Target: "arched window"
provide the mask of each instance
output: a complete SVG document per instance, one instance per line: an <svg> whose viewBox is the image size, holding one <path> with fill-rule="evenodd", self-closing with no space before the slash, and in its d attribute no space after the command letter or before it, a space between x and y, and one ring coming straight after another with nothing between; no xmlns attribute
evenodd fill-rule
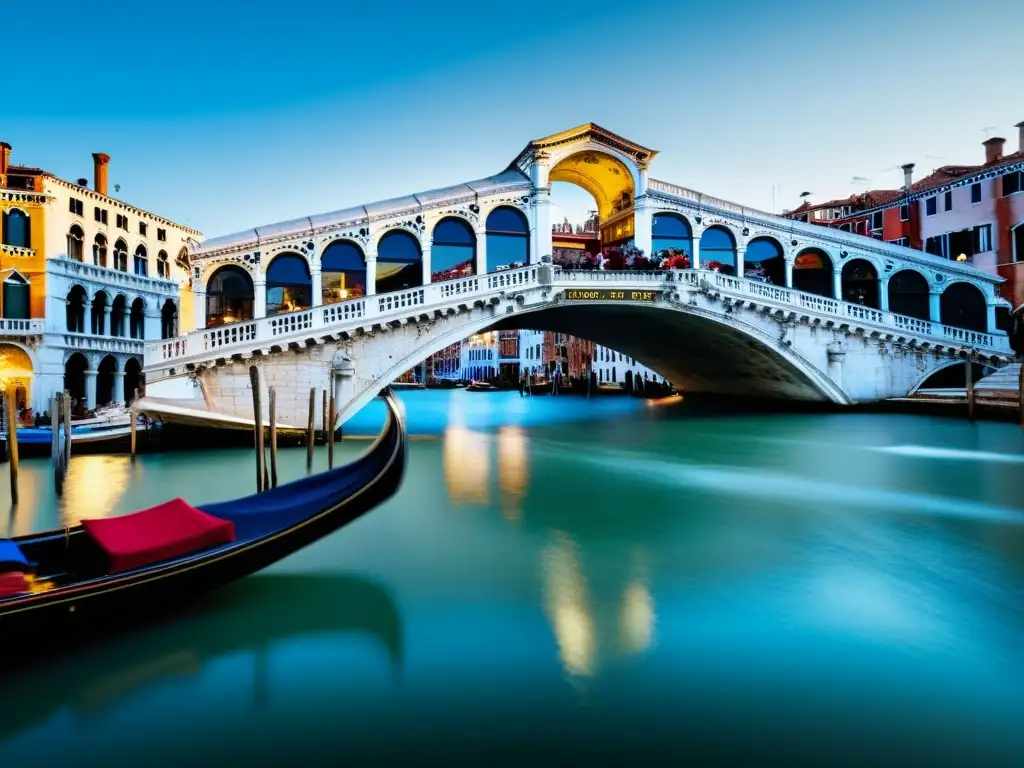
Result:
<svg viewBox="0 0 1024 768"><path fill-rule="evenodd" d="M88 367L88 360L81 352L74 352L66 360L64 368L64 383L63 388L78 402L85 404L86 398L86 387L85 380Z"/></svg>
<svg viewBox="0 0 1024 768"><path fill-rule="evenodd" d="M295 253L281 253L271 261L266 272L266 306L268 315L305 309L312 307L312 282L308 264L305 258Z"/></svg>
<svg viewBox="0 0 1024 768"><path fill-rule="evenodd" d="M101 361L97 369L96 388L97 406L101 406L109 404L114 400L114 376L118 369L116 358L112 355L107 355Z"/></svg>
<svg viewBox="0 0 1024 768"><path fill-rule="evenodd" d="M422 268L419 242L414 236L403 230L393 230L384 235L379 241L376 272L376 291L382 293L416 287L422 285Z"/></svg>
<svg viewBox="0 0 1024 768"><path fill-rule="evenodd" d="M148 255L145 247L140 244L135 251L133 260L134 274L142 276L148 276Z"/></svg>
<svg viewBox="0 0 1024 768"><path fill-rule="evenodd" d="M756 237L748 243L744 259L744 277L762 282L781 286L785 286L785 265L784 252L780 243L771 237Z"/></svg>
<svg viewBox="0 0 1024 768"><path fill-rule="evenodd" d="M140 362L137 358L131 357L125 362L124 373L124 392L126 404L131 403L139 393L143 386L143 376Z"/></svg>
<svg viewBox="0 0 1024 768"><path fill-rule="evenodd" d="M797 254L794 264L793 277L794 289L830 298L834 298L834 288L833 265L830 257L822 250L815 248L805 249Z"/></svg>
<svg viewBox="0 0 1024 768"><path fill-rule="evenodd" d="M700 239L700 258L701 266L727 274L735 274L736 258L736 246L734 237L730 231L722 227L712 226L703 232Z"/></svg>
<svg viewBox="0 0 1024 768"><path fill-rule="evenodd" d="M27 319L31 317L31 287L29 281L17 271L13 271L3 280L2 289L2 314L4 318L13 319Z"/></svg>
<svg viewBox="0 0 1024 768"><path fill-rule="evenodd" d="M67 295L67 331L74 333L86 333L86 328L85 318L88 301L85 289L80 285L74 285Z"/></svg>
<svg viewBox="0 0 1024 768"><path fill-rule="evenodd" d="M224 324L254 319L254 286L250 274L243 268L233 265L227 265L216 270L207 282L207 292L206 327L213 328Z"/></svg>
<svg viewBox="0 0 1024 768"><path fill-rule="evenodd" d="M989 332L986 299L981 290L972 284L964 282L955 282L948 285L943 292L940 300L941 324L979 332Z"/></svg>
<svg viewBox="0 0 1024 768"><path fill-rule="evenodd" d="M107 258L107 241L104 235L98 234L94 237L93 250L93 264L97 266L104 267L108 267Z"/></svg>
<svg viewBox="0 0 1024 768"><path fill-rule="evenodd" d="M909 269L905 269L895 273L889 278L888 285L889 311L922 320L930 320L930 307L929 288L926 278L919 272Z"/></svg>
<svg viewBox="0 0 1024 768"><path fill-rule="evenodd" d="M9 209L3 212L2 221L2 242L6 245L23 248L31 248L29 218L27 214L19 209Z"/></svg>
<svg viewBox="0 0 1024 768"><path fill-rule="evenodd" d="M117 337L125 337L125 320L127 313L127 298L122 294L118 294L114 299L112 303L111 308L108 334Z"/></svg>
<svg viewBox="0 0 1024 768"><path fill-rule="evenodd" d="M172 338L178 335L178 311L176 303L171 299L167 299L164 303L161 312L161 338L164 339Z"/></svg>
<svg viewBox="0 0 1024 768"><path fill-rule="evenodd" d="M453 216L440 220L433 230L431 256L432 281L440 281L469 276L475 274L476 237L473 230L465 220Z"/></svg>
<svg viewBox="0 0 1024 768"><path fill-rule="evenodd" d="M842 283L842 299L847 302L877 309L880 308L879 301L879 287L877 271L872 263L864 259L852 259L843 266L841 279Z"/></svg>
<svg viewBox="0 0 1024 768"><path fill-rule="evenodd" d="M106 335L106 309L108 305L108 297L106 293L101 290L94 295L91 305L91 332L96 335Z"/></svg>
<svg viewBox="0 0 1024 768"><path fill-rule="evenodd" d="M127 245L124 240L118 239L115 243L113 251L113 268L123 272L128 272L128 252Z"/></svg>
<svg viewBox="0 0 1024 768"><path fill-rule="evenodd" d="M529 224L524 214L517 208L503 206L494 209L487 217L485 226L486 234L486 272L492 272L500 268L511 268L517 266L524 266L529 263Z"/></svg>
<svg viewBox="0 0 1024 768"><path fill-rule="evenodd" d="M366 269L364 254L358 245L349 240L335 240L326 247L321 257L322 303L329 304L365 295Z"/></svg>
<svg viewBox="0 0 1024 768"><path fill-rule="evenodd" d="M170 276L169 261L169 256L165 251L161 250L158 254L157 259L157 277L164 279L168 279Z"/></svg>
<svg viewBox="0 0 1024 768"><path fill-rule="evenodd" d="M73 225L70 229L67 238L67 253L69 258L80 262L84 261L84 231L77 225Z"/></svg>
<svg viewBox="0 0 1024 768"><path fill-rule="evenodd" d="M692 260L692 230L689 223L683 216L672 213L658 213L653 216L652 225L652 255L666 255L665 251L681 251Z"/></svg>
<svg viewBox="0 0 1024 768"><path fill-rule="evenodd" d="M132 303L130 310L129 323L129 337L135 339L144 339L145 325L145 302L141 297L137 297Z"/></svg>

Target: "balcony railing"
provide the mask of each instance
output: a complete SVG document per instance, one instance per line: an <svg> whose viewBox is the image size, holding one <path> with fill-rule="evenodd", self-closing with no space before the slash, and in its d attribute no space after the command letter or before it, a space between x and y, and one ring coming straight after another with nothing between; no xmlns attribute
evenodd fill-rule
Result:
<svg viewBox="0 0 1024 768"><path fill-rule="evenodd" d="M5 255L17 258L30 258L35 256L36 252L35 249L5 244L0 244L0 251Z"/></svg>
<svg viewBox="0 0 1024 768"><path fill-rule="evenodd" d="M8 337L21 336L41 335L44 331L44 319L40 318L24 319L12 319L4 318L0 320L0 336Z"/></svg>
<svg viewBox="0 0 1024 768"><path fill-rule="evenodd" d="M60 275L72 280L88 281L105 285L120 287L130 291L155 293L166 296L177 296L180 292L180 285L172 280L158 277L138 275L107 267L103 267L79 261L67 257L48 259L46 266L48 274Z"/></svg>

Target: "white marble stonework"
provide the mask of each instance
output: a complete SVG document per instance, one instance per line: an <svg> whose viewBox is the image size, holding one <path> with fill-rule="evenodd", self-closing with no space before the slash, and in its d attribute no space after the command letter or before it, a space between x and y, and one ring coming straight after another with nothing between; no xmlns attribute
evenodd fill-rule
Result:
<svg viewBox="0 0 1024 768"><path fill-rule="evenodd" d="M994 327L1000 278L965 265L866 237L789 220L647 177L655 153L591 124L528 144L506 171L480 181L207 240L191 254L194 288L198 293L218 268L232 263L247 271L256 287L254 319L203 330L197 301L197 331L167 342L146 345L147 381L197 376L213 391L214 379L254 362L267 370L299 365L301 359L346 360L346 375L333 377L342 418L352 413L391 380L442 347L489 328L538 328L574 334L632 356L685 390L854 403L905 394L930 372L973 350L997 366L1012 356L1006 335ZM306 258L311 274L318 274L320 256L330 243L343 238L358 245L372 275L378 242L388 232L399 228L416 236L427 261L434 225L444 217L462 217L477 234L477 264L486 264L484 224L490 211L505 205L523 212L530 224L529 266L431 284L429 266L423 265L423 286L379 295L368 277L366 297L321 306L317 294L312 308L265 318L264 267L277 254L288 252ZM550 181L574 182L595 194L602 228L633 227L634 244L650 254L652 218L661 211L683 216L693 232L694 267L700 267L699 238L707 227L722 227L733 235L740 274L746 245L758 236L774 239L785 258L787 285L772 285L697 268L650 273L566 272L542 264L551 252ZM857 258L871 264L879 277L880 307L872 308L791 288L794 260L807 248L820 249L832 260L837 285L843 265ZM940 324L941 293L954 283L969 283L984 303L988 328L978 332ZM888 279L902 269L918 272L931 290L929 319L908 317L888 311ZM574 288L638 290L656 293L655 301L566 301L566 291ZM309 390L296 393L297 408L304 409ZM617 196L605 193L613 180L622 185ZM332 374L325 367L320 386L331 386ZM233 408L226 399L217 408Z"/></svg>

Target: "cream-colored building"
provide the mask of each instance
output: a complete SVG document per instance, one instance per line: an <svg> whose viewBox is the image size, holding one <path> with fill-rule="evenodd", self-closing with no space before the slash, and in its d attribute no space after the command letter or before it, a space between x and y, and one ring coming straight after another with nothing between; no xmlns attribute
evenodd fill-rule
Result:
<svg viewBox="0 0 1024 768"><path fill-rule="evenodd" d="M0 308L0 375L15 387L18 404L42 412L56 392L67 390L88 408L127 401L141 384L144 341L172 337L192 329L193 309L189 287L189 251L201 236L199 232L111 197L108 192L109 155L93 154L93 183L82 177L71 183L40 168L11 164L11 146L0 143L0 274L4 280Z"/></svg>

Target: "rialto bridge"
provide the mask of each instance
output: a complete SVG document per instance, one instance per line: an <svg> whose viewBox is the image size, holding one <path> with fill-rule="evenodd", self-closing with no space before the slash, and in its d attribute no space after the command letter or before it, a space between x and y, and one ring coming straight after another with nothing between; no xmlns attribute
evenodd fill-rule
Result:
<svg viewBox="0 0 1024 768"><path fill-rule="evenodd" d="M342 420L372 398L381 387L444 346L487 328L532 328L567 332L619 350L660 371L684 391L853 403L907 394L936 371L973 353L996 367L1013 356L1006 333L996 328L999 278L966 265L865 237L777 217L647 177L654 152L590 124L528 144L506 171L482 180L208 240L189 256L198 330L176 339L146 344L145 368L150 395L178 396L199 384L208 409L237 416L251 415L248 367L257 363L265 386L277 386L283 422L304 425L309 388L334 386ZM570 271L552 264L551 181L566 181L584 187L597 201L602 246L631 245L647 254L686 253L689 268L640 271Z"/></svg>

